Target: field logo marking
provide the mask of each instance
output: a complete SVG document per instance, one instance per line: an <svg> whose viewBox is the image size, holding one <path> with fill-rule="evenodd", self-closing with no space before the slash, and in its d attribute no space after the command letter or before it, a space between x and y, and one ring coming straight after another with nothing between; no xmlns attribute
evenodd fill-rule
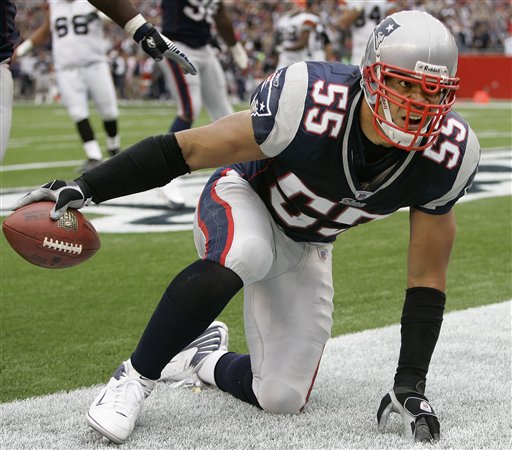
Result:
<svg viewBox="0 0 512 450"><path fill-rule="evenodd" d="M181 210L175 211L168 208L167 204L160 191L157 189L108 201L97 206L87 207L87 214L97 214L103 217L91 218L92 223L99 232L106 233L138 233L180 231L192 229L195 208L201 192L209 177L209 173L197 173L192 175L180 177L181 185L186 207ZM512 191L512 154L510 150L483 152L479 169L474 182L467 195L461 198L460 202L510 195ZM0 215L5 216L9 215L17 199L32 188L0 190Z"/></svg>

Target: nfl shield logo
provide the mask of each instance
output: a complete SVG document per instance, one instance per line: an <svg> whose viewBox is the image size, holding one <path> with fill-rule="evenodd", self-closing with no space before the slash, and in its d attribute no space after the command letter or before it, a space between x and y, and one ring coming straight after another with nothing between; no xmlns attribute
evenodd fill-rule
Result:
<svg viewBox="0 0 512 450"><path fill-rule="evenodd" d="M67 231L72 231L70 230L77 231L78 229L78 221L75 213L71 211L67 210L62 217L58 220L57 225L59 228L63 228Z"/></svg>

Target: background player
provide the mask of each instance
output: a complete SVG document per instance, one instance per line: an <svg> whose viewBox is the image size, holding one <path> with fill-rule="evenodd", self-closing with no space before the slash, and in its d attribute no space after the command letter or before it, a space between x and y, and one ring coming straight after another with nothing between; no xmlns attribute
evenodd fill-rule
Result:
<svg viewBox="0 0 512 450"><path fill-rule="evenodd" d="M327 27L320 20L316 25L314 32L309 37L308 52L309 56L306 60L319 61L336 61L336 57L333 50L332 43L332 38L330 37L330 33Z"/></svg>
<svg viewBox="0 0 512 450"><path fill-rule="evenodd" d="M12 118L13 94L13 80L9 65L16 45L20 37L15 25L16 7L13 0L4 0L0 5L0 102L0 163L2 161L7 149L7 145L10 133Z"/></svg>
<svg viewBox="0 0 512 450"><path fill-rule="evenodd" d="M373 31L374 27L385 17L393 12L397 12L394 4L387 0L346 0L338 22L339 26L344 29L350 29L351 33L351 43L352 41L350 63L354 65L359 65L364 54L368 38Z"/></svg>
<svg viewBox="0 0 512 450"><path fill-rule="evenodd" d="M279 43L279 52L276 70L297 62L304 61L310 59L309 47L310 39L314 34L320 19L317 15L311 13L307 3L306 7L292 6L292 9L278 20L276 25Z"/></svg>
<svg viewBox="0 0 512 450"><path fill-rule="evenodd" d="M157 61L167 58L176 62L184 72L194 75L198 72L186 55L171 41L164 36L161 35L151 23L146 21L144 17L139 13L133 4L132 0L124 0L121 2L118 0L89 0L89 2L113 20L120 26L126 30L141 47L144 52Z"/></svg>
<svg viewBox="0 0 512 450"><path fill-rule="evenodd" d="M32 35L17 48L16 55L22 57L35 46L45 43L51 35L52 41L52 55L55 68L57 82L63 103L77 128L87 159L78 170L85 171L99 164L103 158L102 152L90 122L88 101L90 95L102 119L106 137L106 148L109 157L119 153L120 137L118 133L118 119L119 113L115 88L113 83L110 65L107 57L108 45L103 32L103 24L97 9L86 1L48 0L49 9L44 22Z"/></svg>
<svg viewBox="0 0 512 450"><path fill-rule="evenodd" d="M170 127L171 133L190 128L204 106L211 120L216 120L234 112L228 97L227 83L224 71L210 43L212 39L212 24L215 24L216 31L228 47L237 66L244 71L248 66L248 57L241 43L237 41L231 21L221 0L213 0L200 2L187 0L161 0L162 34L173 41L184 50L199 72L196 77L186 75L174 61L164 60L159 63L165 78L166 84L173 98L177 101L178 113ZM179 186L179 179L161 189L171 208L178 209L184 205Z"/></svg>
<svg viewBox="0 0 512 450"><path fill-rule="evenodd" d="M336 63L299 62L273 74L252 95L251 110L233 114L207 126L144 140L70 183L54 180L20 200L17 206L49 198L56 203L51 215L56 220L69 207L79 207L159 186L188 171L230 164L215 171L202 193L196 214L194 236L200 258L176 276L165 292L130 359L122 363L88 410L89 425L116 443L125 441L132 431L143 404L168 361L206 382L266 411L276 413L300 413L308 401L325 344L330 336L333 304L332 243L337 235L359 224L383 218L404 207L410 207L410 235L407 259L407 286L401 322L401 346L393 388L382 399L377 415L380 429L384 429L392 411L401 414L406 435L421 442L440 438L439 420L425 395L426 377L443 319L448 262L456 233L453 205L466 193L477 171L480 149L473 130L452 108L460 81L456 76L457 45L446 27L427 13L407 11L392 15L379 24L371 36L360 68ZM192 344L193 356L177 353L202 333L243 286L245 330L251 356L225 352L225 328L215 323L203 338L217 343L207 351L200 340Z"/></svg>
<svg viewBox="0 0 512 450"><path fill-rule="evenodd" d="M161 60L166 57L178 63L185 73L196 74L196 69L190 62L185 54L170 41L159 33L152 24L146 21L142 15L138 13L132 1L128 0L121 2L117 0L91 0L87 3L94 5L127 31L148 55L155 60ZM5 32L5 54L12 54L12 46L18 34L14 27L15 7L11 0L3 1L1 12L5 14L5 19L1 22L6 24ZM3 131L10 128L10 116L12 109L12 100L10 106L2 105L2 139L1 156L4 156L8 133ZM12 96L12 85L9 80L5 67L1 69L6 81L2 80L2 102L7 102ZM32 43L26 40L23 47L16 49L17 54L22 55L31 49ZM46 35L47 40L49 31L48 22L50 18L48 14L45 24L41 27L41 33ZM81 30L79 23L75 29ZM95 156L100 156L96 149ZM61 20L61 33L63 24ZM113 139L114 137L117 133L113 133ZM151 45L147 45L150 40ZM7 51L11 48L10 53Z"/></svg>

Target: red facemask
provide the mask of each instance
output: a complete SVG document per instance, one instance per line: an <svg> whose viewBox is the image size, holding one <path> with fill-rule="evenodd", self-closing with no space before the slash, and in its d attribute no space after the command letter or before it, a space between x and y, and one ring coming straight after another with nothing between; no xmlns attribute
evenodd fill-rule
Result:
<svg viewBox="0 0 512 450"><path fill-rule="evenodd" d="M378 134L385 140L395 147L409 151L414 150L424 150L433 144L441 132L443 120L451 110L455 101L455 94L459 87L459 78L451 77L444 77L425 73L420 75L416 72L377 62L365 68L363 75L368 93L375 98L375 103L371 105L374 119L373 123ZM420 85L423 92L428 96L441 94L440 102L435 104L424 102L416 101L401 94L389 86L384 80L393 78ZM405 121L402 127L393 122L389 109L391 104L397 105L405 111ZM382 108L382 112L378 110L380 105Z"/></svg>

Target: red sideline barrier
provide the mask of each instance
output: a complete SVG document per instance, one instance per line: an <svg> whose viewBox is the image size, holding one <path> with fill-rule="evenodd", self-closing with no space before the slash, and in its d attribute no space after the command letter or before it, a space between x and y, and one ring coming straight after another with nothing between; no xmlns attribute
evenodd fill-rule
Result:
<svg viewBox="0 0 512 450"><path fill-rule="evenodd" d="M457 74L461 79L461 87L457 94L458 99L473 99L474 95L480 91L484 91L492 99L512 99L512 57L508 57L503 55L464 55L459 55L459 62Z"/></svg>

